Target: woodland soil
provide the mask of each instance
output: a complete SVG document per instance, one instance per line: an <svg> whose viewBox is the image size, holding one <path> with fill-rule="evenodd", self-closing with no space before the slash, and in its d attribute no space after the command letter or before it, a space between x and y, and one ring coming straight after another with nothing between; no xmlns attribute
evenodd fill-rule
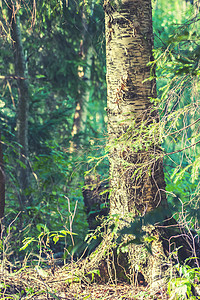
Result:
<svg viewBox="0 0 200 300"><path fill-rule="evenodd" d="M151 287L137 284L137 286L121 282L115 282L111 281L103 284L86 282L86 278L79 282L69 282L69 273L61 268L56 269L54 275L50 270L45 271L46 275L40 276L35 268L29 268L16 272L10 272L6 271L1 274L1 286L0 299L10 299L43 300L47 299L74 300L83 300L87 299L94 300L98 299L105 300L121 300L144 299L169 299L166 286L164 286L158 290L149 289Z"/></svg>
<svg viewBox="0 0 200 300"><path fill-rule="evenodd" d="M105 300L109 299L114 300L121 300L144 299L169 299L165 289L158 291L149 290L149 288L140 286L136 287L126 283L118 283L117 285L109 283L105 284L97 284L95 283L87 286L83 285L78 286L74 285L69 288L63 293L64 299L70 300L71 299L75 300L76 299L89 299L94 300L98 299Z"/></svg>

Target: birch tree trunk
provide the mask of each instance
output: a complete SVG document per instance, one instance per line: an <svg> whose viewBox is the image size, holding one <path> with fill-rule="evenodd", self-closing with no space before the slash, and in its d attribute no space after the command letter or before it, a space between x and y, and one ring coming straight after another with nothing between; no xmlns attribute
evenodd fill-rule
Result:
<svg viewBox="0 0 200 300"><path fill-rule="evenodd" d="M105 3L106 21L106 47L107 69L107 83L108 97L107 101L108 119L108 129L110 152L111 201L111 214L119 213L123 216L132 211L134 215L140 214L142 215L161 205L166 208L165 183L162 163L162 159L156 159L156 154L159 154L157 139L156 135L153 140L148 130L152 124L158 123L158 119L157 112L152 110L151 98L156 98L156 84L155 79L147 80L154 75L154 72L148 64L152 59L153 38L151 6L151 0L123 0L120 2Z"/></svg>
<svg viewBox="0 0 200 300"><path fill-rule="evenodd" d="M149 64L152 60L153 38L151 0L131 0L111 1L104 1L106 40L107 80L107 103L108 125L108 143L110 167L110 214L119 216L121 227L130 223L137 216L143 216L147 213L159 210L159 214L163 214L164 218L167 217L167 201L165 191L165 184L161 151L159 147L159 116L152 103L156 96L156 87L155 72ZM146 282L151 283L162 277L168 267L166 263L166 253L163 240L170 240L170 233L164 230L161 234L155 227L153 233L155 239L151 244L152 254L147 254L143 246L130 246L129 253L133 253L131 262L134 273L139 265ZM185 246L185 256L189 255Z"/></svg>
<svg viewBox="0 0 200 300"><path fill-rule="evenodd" d="M148 63L153 60L152 54L153 44L152 13L151 0L105 0L104 4L105 16L107 79L108 148L110 165L110 216L106 224L102 242L92 254L84 265L83 269L84 275L97 267L100 271L100 280L128 280L133 282L138 279L144 284L148 284L152 287L159 287L173 271L173 264L184 260L192 255L191 239L185 238L188 234L176 222L171 216L167 219L169 213L165 189L165 184L163 168L162 153L159 140L159 116L153 100L157 98L156 89L155 71ZM133 243L134 238L143 230L139 238L140 244ZM146 219L141 217L147 217L145 227L140 224ZM137 220L142 221L138 225ZM144 244L148 242L148 247Z"/></svg>

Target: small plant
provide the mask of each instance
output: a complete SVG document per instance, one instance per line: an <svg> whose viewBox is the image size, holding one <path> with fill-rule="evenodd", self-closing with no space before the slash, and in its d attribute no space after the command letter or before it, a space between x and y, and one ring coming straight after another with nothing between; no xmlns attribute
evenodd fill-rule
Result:
<svg viewBox="0 0 200 300"><path fill-rule="evenodd" d="M199 284L200 280L200 269L198 268L193 268L187 265L182 266L178 264L176 268L179 274L179 277L174 278L169 281L168 286L168 293L171 298L174 299L180 300L185 299L199 299L196 295L196 288Z"/></svg>
<svg viewBox="0 0 200 300"><path fill-rule="evenodd" d="M33 245L31 244L36 243L39 250L39 257L38 264L39 266L42 256L44 255L46 256L49 263L54 261L53 251L51 249L50 244L52 241L55 245L60 239L65 239L68 234L71 237L77 233L73 233L71 230L49 231L48 229L45 225L41 224L38 224L38 229L40 225L40 229L41 231L40 233L37 237L37 238L28 237L23 240L23 246L19 249L21 250L19 251L26 250L28 246Z"/></svg>

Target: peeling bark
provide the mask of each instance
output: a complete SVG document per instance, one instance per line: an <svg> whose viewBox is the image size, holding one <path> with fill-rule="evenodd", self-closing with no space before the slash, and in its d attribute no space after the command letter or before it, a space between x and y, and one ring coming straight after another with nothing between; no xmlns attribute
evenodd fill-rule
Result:
<svg viewBox="0 0 200 300"><path fill-rule="evenodd" d="M143 214L161 205L166 206L165 185L162 163L162 159L157 159L155 155L159 156L159 148L149 140L148 134L144 137L145 130L142 130L142 125L147 131L149 125L158 122L158 116L156 112L152 110L151 98L157 98L155 77L153 80L147 80L155 73L148 64L152 59L153 37L151 9L151 0L124 0L122 1L106 2L104 5L105 10L107 67L107 80L108 98L107 102L108 120L108 129L110 153L110 179L112 193L110 201L111 209L111 214L119 213L123 216L131 212L135 215L139 214ZM134 138L136 130L141 133L140 141ZM136 150L135 144L141 142L138 146L141 150ZM144 147L146 143L149 147ZM139 172L136 171L140 168Z"/></svg>

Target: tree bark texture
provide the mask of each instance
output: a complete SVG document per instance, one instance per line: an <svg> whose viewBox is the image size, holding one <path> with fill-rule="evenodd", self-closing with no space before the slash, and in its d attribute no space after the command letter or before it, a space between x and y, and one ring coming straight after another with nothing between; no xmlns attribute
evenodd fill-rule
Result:
<svg viewBox="0 0 200 300"><path fill-rule="evenodd" d="M29 183L28 160L28 115L30 94L29 93L28 77L25 58L23 46L22 41L20 25L20 17L16 14L14 14L15 9L14 5L9 6L9 11L11 26L11 35L13 44L15 67L15 74L17 79L18 91L18 96L17 119L17 123L18 143L20 144L19 153L19 160L21 161L21 165L19 167L19 177L21 192L21 204L22 208L27 201L26 192Z"/></svg>
<svg viewBox="0 0 200 300"><path fill-rule="evenodd" d="M158 122L158 117L157 112L152 110L151 98L156 98L156 84L154 74L154 70L148 64L152 59L153 38L152 21L152 13L151 0L124 0L120 1L108 1L104 3L105 15L106 39L107 79L107 101L109 148L111 197L110 198L110 214L120 214L123 218L128 213L138 214L143 215L148 212L161 205L166 206L165 186L162 159L155 159L156 155L159 155L159 148L154 143L149 135L148 130L149 126ZM153 76L153 80L148 79Z"/></svg>
<svg viewBox="0 0 200 300"><path fill-rule="evenodd" d="M152 50L153 46L152 11L151 0L113 0L115 1L104 1L106 40L107 84L108 142L110 169L110 215L120 215L120 226L128 225L136 216L143 216L147 213L153 211L157 208L162 209L167 212L167 204L163 166L158 138L155 131L151 132L151 128L158 126L159 118L157 111L153 108L152 99L157 98L156 89L155 71L148 63L153 60ZM166 255L162 239L159 230L149 229L149 235L156 239L151 244L153 254L148 253L144 246L133 245L129 247L130 273L143 276L145 282L151 283L162 277L166 269ZM141 274L137 273L137 266L143 270ZM127 266L124 267L128 271Z"/></svg>
<svg viewBox="0 0 200 300"><path fill-rule="evenodd" d="M102 217L107 216L109 212L108 201L108 192L106 192L106 187L101 183L99 178L100 176L89 175L85 177L85 186L82 191L83 192L84 202L86 210L88 224L90 230L94 230L99 226L101 225L102 221Z"/></svg>

